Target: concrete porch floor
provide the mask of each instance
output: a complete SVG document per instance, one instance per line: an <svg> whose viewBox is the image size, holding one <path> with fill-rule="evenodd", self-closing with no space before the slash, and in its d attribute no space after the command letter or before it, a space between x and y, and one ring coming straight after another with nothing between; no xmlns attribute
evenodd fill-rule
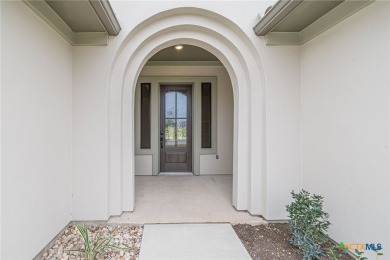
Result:
<svg viewBox="0 0 390 260"><path fill-rule="evenodd" d="M232 205L232 175L205 175L201 176L135 176L135 208L134 212L124 212L121 216L111 217L107 223L126 223L137 224L160 223L216 223L227 222L232 224L237 223L260 224L267 222L260 217L251 215L245 211L237 211Z"/></svg>
<svg viewBox="0 0 390 260"><path fill-rule="evenodd" d="M251 257L230 224L224 223L220 224L145 224L142 240L142 245L140 251L139 260L185 260L230 259L250 260Z"/></svg>

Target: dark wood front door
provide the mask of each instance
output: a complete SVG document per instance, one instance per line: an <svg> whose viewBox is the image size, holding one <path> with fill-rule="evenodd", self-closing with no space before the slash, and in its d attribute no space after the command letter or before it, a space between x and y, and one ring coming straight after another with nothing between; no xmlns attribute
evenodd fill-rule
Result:
<svg viewBox="0 0 390 260"><path fill-rule="evenodd" d="M160 121L160 172L192 172L192 101L192 85L161 85L160 98L161 110Z"/></svg>

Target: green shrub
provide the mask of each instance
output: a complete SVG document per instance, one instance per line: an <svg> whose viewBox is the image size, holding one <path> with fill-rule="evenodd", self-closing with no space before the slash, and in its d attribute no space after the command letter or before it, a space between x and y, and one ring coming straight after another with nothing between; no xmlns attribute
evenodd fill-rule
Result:
<svg viewBox="0 0 390 260"><path fill-rule="evenodd" d="M298 247L303 254L305 259L319 259L324 253L321 247L323 243L328 241L328 237L326 233L330 223L327 219L328 214L323 211L323 197L316 195L310 195L310 193L304 190L303 190L298 193L291 192L294 202L286 206L290 219L290 230L292 234L289 240L293 245Z"/></svg>

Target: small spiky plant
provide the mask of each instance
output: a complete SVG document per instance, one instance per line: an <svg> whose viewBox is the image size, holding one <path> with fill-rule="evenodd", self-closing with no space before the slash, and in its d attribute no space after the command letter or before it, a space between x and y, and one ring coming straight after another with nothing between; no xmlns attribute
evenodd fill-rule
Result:
<svg viewBox="0 0 390 260"><path fill-rule="evenodd" d="M88 227L78 225L76 226L83 240L83 245L81 248L77 249L65 250L67 251L72 252L78 252L82 253L87 260L92 260L97 259L97 256L105 251L105 249L110 248L117 250L121 250L128 251L131 249L129 248L125 248L116 246L111 244L112 238L110 237L101 237L97 236L93 237L90 239L88 232Z"/></svg>

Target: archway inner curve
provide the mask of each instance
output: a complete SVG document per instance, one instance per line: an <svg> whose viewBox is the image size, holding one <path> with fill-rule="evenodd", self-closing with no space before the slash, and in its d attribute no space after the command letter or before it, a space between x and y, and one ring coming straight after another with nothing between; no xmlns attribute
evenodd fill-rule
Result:
<svg viewBox="0 0 390 260"><path fill-rule="evenodd" d="M233 89L235 89L234 100L235 105L234 112L235 129L234 130L234 143L233 148L234 152L233 161L233 205L238 209L245 210L246 208L248 193L247 186L242 184L247 182L248 174L248 166L247 162L248 154L248 146L250 148L248 122L249 107L246 101L248 98L248 92L243 88L248 85L242 66L232 66L230 61L234 61L239 65L239 59L235 57L233 52L221 43L208 35L199 35L198 37L190 39L181 37L180 30L168 35L165 34L160 40L154 39L146 44L136 52L127 69L127 74L125 78L125 86L122 93L124 97L134 96L135 86L141 70L146 62L155 50L160 50L170 45L174 45L180 43L191 44L202 48L214 54L218 51L223 55L221 59L228 62L227 69L232 80ZM134 111L134 100L124 99L123 102L124 110L122 120L124 124L122 133L128 133L134 126L134 121L130 122L126 119L131 118L129 111ZM124 143L134 142L134 140L124 140L130 137L123 135ZM134 169L134 165L124 165L124 169ZM206 43L207 38L212 44ZM164 42L167 38L172 40ZM195 36L195 31L191 33ZM131 151L127 151L129 156ZM239 190L241 183L241 193ZM131 161L125 162L125 164ZM128 190L128 188L123 189Z"/></svg>

